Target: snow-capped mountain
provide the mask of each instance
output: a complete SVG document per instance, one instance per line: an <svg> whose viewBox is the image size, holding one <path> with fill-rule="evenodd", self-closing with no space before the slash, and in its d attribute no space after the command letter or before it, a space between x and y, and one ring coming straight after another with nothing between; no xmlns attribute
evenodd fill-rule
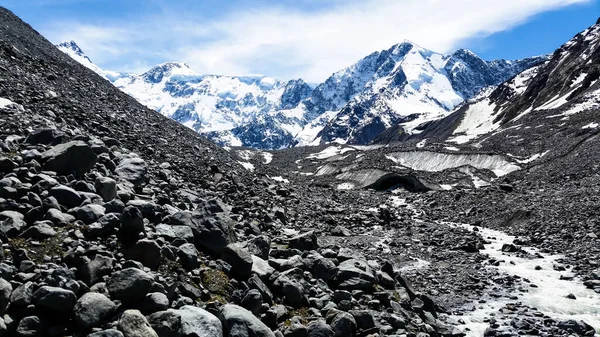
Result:
<svg viewBox="0 0 600 337"><path fill-rule="evenodd" d="M367 144L382 132L393 125L402 124L402 132L410 134L414 132L416 127L424 123L445 117L460 103L476 94L485 87L501 83L522 71L543 61L545 57L532 58L516 61L495 60L490 62L483 60L470 51L462 49L449 56L433 52L410 42L404 42L384 51L373 54L344 70L333 75L327 82L336 82L344 94L351 93L356 94L340 97L329 106L334 108L346 98L350 98L338 113L334 115L309 143L323 143L334 142L356 144Z"/></svg>
<svg viewBox="0 0 600 337"><path fill-rule="evenodd" d="M592 129L598 127L598 119L595 113L600 107L600 24L596 24L577 35L558 49L544 62L522 72L513 78L495 87L490 87L458 107L447 117L419 127L418 134L412 135L399 134L398 126L391 128L379 136L376 142L387 143L394 141L434 139L456 144L468 144L478 147L494 141L497 148L507 143L518 149L522 144L513 144L509 139L521 141L530 141L531 133L539 134L543 130L561 130L566 133L566 124L579 130ZM568 138L563 134L561 138Z"/></svg>
<svg viewBox="0 0 600 337"><path fill-rule="evenodd" d="M108 80L112 82L117 80L122 77L128 76L128 74L104 70L92 62L91 60L73 40L68 42L64 42L58 45L57 44L58 49L65 53L78 62Z"/></svg>
<svg viewBox="0 0 600 337"><path fill-rule="evenodd" d="M393 125L403 122L407 132L411 132L417 125L447 116L453 108L485 87L498 84L525 69L540 62L543 58L535 58L518 61L483 61L470 51L460 50L451 55L437 54L407 41L380 52L375 52L351 66L335 73L322 83L313 88L300 79L285 82L266 76L225 76L196 74L187 64L171 62L159 65L140 75L116 73L103 70L92 62L73 41L61 44L59 48L81 63L111 81L116 86L145 105L195 130L221 145L242 146L269 149L334 142L358 144L368 144L379 134Z"/></svg>

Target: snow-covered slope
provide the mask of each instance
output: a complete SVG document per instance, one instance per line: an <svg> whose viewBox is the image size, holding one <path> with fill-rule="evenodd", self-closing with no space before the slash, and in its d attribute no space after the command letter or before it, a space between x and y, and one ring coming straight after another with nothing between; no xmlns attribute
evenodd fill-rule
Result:
<svg viewBox="0 0 600 337"><path fill-rule="evenodd" d="M367 144L383 131L401 122L408 133L416 132L415 126L445 117L454 107L489 85L497 84L515 75L521 70L539 62L539 58L517 61L483 61L470 51L460 50L451 55L438 54L406 41L387 50L373 53L351 66L335 73L314 89L300 79L284 82L267 76L225 76L197 74L185 64L172 62L159 65L140 75L124 74L105 71L91 62L73 41L61 44L59 48L84 65L111 81L119 88L147 106L199 132L221 145L242 146L270 149L334 142L358 144Z"/></svg>
<svg viewBox="0 0 600 337"><path fill-rule="evenodd" d="M489 62L481 59L470 51L460 50L451 55L443 55L426 49L409 42L404 42L384 51L373 54L354 65L333 75L331 80L343 84L341 88L343 93L353 93L357 85L363 88L354 94L335 117L330 120L310 143L322 143L335 142L357 144L367 144L385 130L394 125L402 124L402 132L410 134L418 132L415 128L424 123L440 119L448 115L455 107L487 86L496 85L514 76L523 70L542 62L545 58L541 57L515 61L498 60ZM328 91L328 96L335 96ZM332 101L338 103L342 100Z"/></svg>
<svg viewBox="0 0 600 337"><path fill-rule="evenodd" d="M102 69L91 61L74 41L70 41L68 42L64 42L56 46L62 51L78 62L108 80L112 82L117 80L122 77L128 76L128 74L110 71L107 71Z"/></svg>
<svg viewBox="0 0 600 337"><path fill-rule="evenodd" d="M488 88L473 98L467 101L445 118L420 126L417 134L410 137L401 137L396 134L397 128L391 129L379 137L375 142L382 143L412 139L418 141L429 138L457 144L469 144L480 148L483 142L512 143L507 138L523 141L531 137L532 130L541 129L563 128L578 124L583 125L578 129L591 129L598 120L595 114L600 107L600 24L596 24L577 35L554 52L546 61L528 69L498 86Z"/></svg>

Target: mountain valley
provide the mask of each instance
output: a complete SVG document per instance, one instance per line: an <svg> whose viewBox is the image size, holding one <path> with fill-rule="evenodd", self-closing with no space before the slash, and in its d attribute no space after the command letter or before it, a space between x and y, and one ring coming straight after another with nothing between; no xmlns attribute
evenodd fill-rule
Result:
<svg viewBox="0 0 600 337"><path fill-rule="evenodd" d="M141 75L112 72L96 67L74 42L55 46L10 11L0 7L0 194L0 336L170 337L175 336L247 337L444 336L597 336L600 331L600 94L600 22L573 37L551 55L517 61L484 61L466 49L442 56L407 41L371 55L314 87L300 79L283 82L270 77L197 75L184 63L164 63Z"/></svg>

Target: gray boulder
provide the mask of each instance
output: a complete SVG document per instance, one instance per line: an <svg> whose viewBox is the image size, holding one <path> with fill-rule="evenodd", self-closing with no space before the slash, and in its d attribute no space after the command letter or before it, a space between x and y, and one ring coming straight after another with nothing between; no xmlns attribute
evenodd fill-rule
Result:
<svg viewBox="0 0 600 337"><path fill-rule="evenodd" d="M236 241L234 233L231 226L232 221L225 213L214 214L183 211L174 214L169 217L170 224L176 226L186 226L192 229L195 244L198 249L207 252L216 256L221 256L224 248L229 244Z"/></svg>
<svg viewBox="0 0 600 337"><path fill-rule="evenodd" d="M160 246L153 240L144 239L138 241L130 248L126 250L124 255L128 258L142 263L145 266L153 270L157 268L160 262L161 255Z"/></svg>
<svg viewBox="0 0 600 337"><path fill-rule="evenodd" d="M169 300L165 294L157 292L147 294L140 307L142 308L143 312L147 314L166 310L169 306Z"/></svg>
<svg viewBox="0 0 600 337"><path fill-rule="evenodd" d="M90 224L99 220L105 213L105 209L103 206L94 204L88 204L77 209L76 212L77 219L82 221L86 224Z"/></svg>
<svg viewBox="0 0 600 337"><path fill-rule="evenodd" d="M146 295L150 290L154 282L153 278L142 270L135 268L129 268L113 273L107 283L107 288L112 299L121 301L125 303L133 303L138 302L144 299Z"/></svg>
<svg viewBox="0 0 600 337"><path fill-rule="evenodd" d="M20 213L12 211L2 211L0 214L0 230L8 237L16 237L20 232L27 225L24 219L24 215Z"/></svg>
<svg viewBox="0 0 600 337"><path fill-rule="evenodd" d="M182 245L178 247L178 251L177 254L180 260L182 267L188 270L192 270L198 268L198 253L195 246L191 243L187 243Z"/></svg>
<svg viewBox="0 0 600 337"><path fill-rule="evenodd" d="M87 257L83 257L78 269L80 278L86 285L91 286L100 281L103 276L110 274L113 268L113 258L104 255L96 254L92 260Z"/></svg>
<svg viewBox="0 0 600 337"><path fill-rule="evenodd" d="M368 290L372 288L373 284L375 284L377 280L374 272L365 260L359 259L349 259L339 264L336 278L340 284L340 288L345 289L356 290L354 289Z"/></svg>
<svg viewBox="0 0 600 337"><path fill-rule="evenodd" d="M140 185L146 181L147 170L147 166L144 160L136 156L131 155L120 162L116 168L115 173L120 177L136 185Z"/></svg>
<svg viewBox="0 0 600 337"><path fill-rule="evenodd" d="M101 196L104 201L107 202L117 198L117 182L113 179L106 177L100 177L96 179L95 184L96 193Z"/></svg>
<svg viewBox="0 0 600 337"><path fill-rule="evenodd" d="M329 325L327 325L325 321L320 320L316 320L311 322L307 325L307 327L308 337L332 337L334 336L334 332Z"/></svg>
<svg viewBox="0 0 600 337"><path fill-rule="evenodd" d="M319 246L318 247L317 237L313 230L309 232L305 233L296 236L290 239L289 244L289 248L294 249L298 249L302 251L312 250L316 250Z"/></svg>
<svg viewBox="0 0 600 337"><path fill-rule="evenodd" d="M98 326L111 314L114 312L117 307L115 303L114 303L104 295L99 293L90 292L83 295L76 303L73 309L75 320L78 325L87 329Z"/></svg>
<svg viewBox="0 0 600 337"><path fill-rule="evenodd" d="M72 215L61 212L59 209L53 208L47 211L43 218L44 220L48 220L52 222L55 226L65 226L69 224L74 222L76 219Z"/></svg>
<svg viewBox="0 0 600 337"><path fill-rule="evenodd" d="M237 243L233 243L226 246L223 250L222 254L222 258L225 262L229 263L232 267L232 272L242 280L245 280L251 275L253 262L252 256L246 248L241 244Z"/></svg>
<svg viewBox="0 0 600 337"><path fill-rule="evenodd" d="M144 224L143 217L141 211L137 208L133 206L127 206L123 211L121 218L121 228L119 234L124 240L129 241L135 242L140 234L144 231Z"/></svg>
<svg viewBox="0 0 600 337"><path fill-rule="evenodd" d="M227 304L222 307L219 317L223 325L225 336L236 337L275 337L275 334L259 319L249 311L239 306L231 304Z"/></svg>
<svg viewBox="0 0 600 337"><path fill-rule="evenodd" d="M340 312L335 316L331 322L331 327L334 332L334 336L336 337L353 336L357 326L354 318L351 314L344 312Z"/></svg>
<svg viewBox="0 0 600 337"><path fill-rule="evenodd" d="M20 236L24 238L29 238L37 240L43 240L52 237L56 236L57 233L49 224L41 222L26 229Z"/></svg>
<svg viewBox="0 0 600 337"><path fill-rule="evenodd" d="M2 278L0 278L0 315L3 315L8 307L10 303L10 297L13 289L11 284L9 282Z"/></svg>
<svg viewBox="0 0 600 337"><path fill-rule="evenodd" d="M118 329L123 333L125 337L158 337L157 333L154 330L150 325L146 319L144 315L142 315L140 311L136 310L125 310L118 322Z"/></svg>
<svg viewBox="0 0 600 337"><path fill-rule="evenodd" d="M76 295L71 291L56 287L46 286L42 286L33 293L32 302L39 308L55 312L70 312L73 308L77 300Z"/></svg>
<svg viewBox="0 0 600 337"><path fill-rule="evenodd" d="M54 171L62 175L74 174L80 176L90 171L94 166L97 160L97 157L93 150L85 143L81 141L75 141L57 145L42 154L41 160L44 162L43 169L50 171Z"/></svg>
<svg viewBox="0 0 600 337"><path fill-rule="evenodd" d="M197 307L186 305L179 309L178 312L181 317L181 335L187 337L213 336L218 337L223 336L223 329L221 321L215 316L207 311Z"/></svg>
<svg viewBox="0 0 600 337"><path fill-rule="evenodd" d="M19 286L11 292L10 298L11 306L20 307L25 307L31 304L35 285L30 281Z"/></svg>
<svg viewBox="0 0 600 337"><path fill-rule="evenodd" d="M82 201L82 197L78 192L71 188L63 185L52 187L49 191L49 195L57 200L59 204L69 209L70 208L76 207L80 205Z"/></svg>

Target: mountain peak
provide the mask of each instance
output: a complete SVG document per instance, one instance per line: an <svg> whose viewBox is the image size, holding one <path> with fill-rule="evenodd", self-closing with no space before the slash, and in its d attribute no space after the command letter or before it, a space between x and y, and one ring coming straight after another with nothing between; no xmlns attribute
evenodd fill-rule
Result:
<svg viewBox="0 0 600 337"><path fill-rule="evenodd" d="M75 55L85 59L91 63L93 62L87 57L83 51L77 44L75 41L71 40L72 41L68 41L60 43L60 44L56 46L64 52L72 56Z"/></svg>
<svg viewBox="0 0 600 337"><path fill-rule="evenodd" d="M169 77L175 75L180 75L187 76L196 75L194 71L185 63L179 62L167 62L158 65L152 68L142 75L147 81L154 83L158 83L162 81L164 77Z"/></svg>

